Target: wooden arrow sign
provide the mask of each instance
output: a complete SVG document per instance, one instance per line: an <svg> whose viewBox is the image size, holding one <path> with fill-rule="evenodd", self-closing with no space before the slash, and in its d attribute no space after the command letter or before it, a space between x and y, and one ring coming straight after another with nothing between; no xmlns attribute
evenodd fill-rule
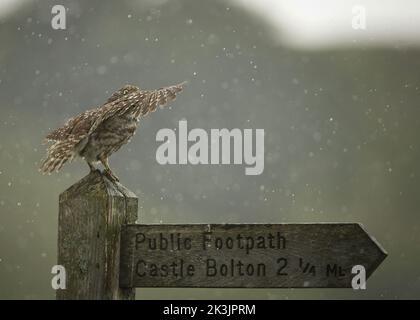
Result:
<svg viewBox="0 0 420 320"><path fill-rule="evenodd" d="M121 236L120 287L208 287L289 288L296 287L321 288L350 287L353 276L352 269L355 265L364 266L366 273L366 278L370 276L387 255L383 248L358 224L333 224L318 223L314 224L200 224L178 225L128 225L123 228Z"/></svg>

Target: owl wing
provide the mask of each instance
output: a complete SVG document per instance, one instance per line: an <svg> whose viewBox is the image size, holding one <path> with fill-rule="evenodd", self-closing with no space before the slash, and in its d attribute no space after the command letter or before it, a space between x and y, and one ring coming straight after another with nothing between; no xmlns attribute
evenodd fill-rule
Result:
<svg viewBox="0 0 420 320"><path fill-rule="evenodd" d="M156 90L148 91L147 98L147 103L143 104L140 112L140 116L145 116L150 113L155 111L158 106L164 107L170 102L175 100L178 93L181 92L186 84L185 81L179 84L166 87L160 88Z"/></svg>
<svg viewBox="0 0 420 320"><path fill-rule="evenodd" d="M46 142L55 141L59 141L67 139L74 130L76 128L80 128L86 126L86 120L91 119L98 110L97 108L92 110L88 110L74 117L69 119L63 126L56 129L52 131L46 136L45 140Z"/></svg>
<svg viewBox="0 0 420 320"><path fill-rule="evenodd" d="M115 115L122 115L129 111L132 108L136 108L133 113L135 117L144 116L156 110L158 106L165 106L170 102L175 100L177 93L181 92L186 82L184 82L179 84L171 86L160 88L156 90L141 90L109 103L100 108L101 111L96 120L90 129L89 134L95 131L98 127L98 126L111 117Z"/></svg>
<svg viewBox="0 0 420 320"><path fill-rule="evenodd" d="M55 130L48 135L47 136L47 141L53 141L53 143L47 150L47 155L41 164L40 170L45 173L49 173L53 171L58 171L67 161L71 161L74 157L76 153L78 145L89 135L90 128L94 122L96 117L100 110L99 109L89 110L67 121L64 126Z"/></svg>

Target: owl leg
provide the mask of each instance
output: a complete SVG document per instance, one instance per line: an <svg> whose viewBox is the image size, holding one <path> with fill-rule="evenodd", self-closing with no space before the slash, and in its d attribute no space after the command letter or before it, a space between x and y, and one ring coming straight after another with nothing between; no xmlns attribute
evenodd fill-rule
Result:
<svg viewBox="0 0 420 320"><path fill-rule="evenodd" d="M92 163L88 162L87 163L90 169L90 172L93 172L97 170L93 165Z"/></svg>
<svg viewBox="0 0 420 320"><path fill-rule="evenodd" d="M118 182L119 180L119 178L114 174L109 166L108 158L107 158L103 157L105 158L100 158L100 160L103 165L105 169L105 173L113 180Z"/></svg>

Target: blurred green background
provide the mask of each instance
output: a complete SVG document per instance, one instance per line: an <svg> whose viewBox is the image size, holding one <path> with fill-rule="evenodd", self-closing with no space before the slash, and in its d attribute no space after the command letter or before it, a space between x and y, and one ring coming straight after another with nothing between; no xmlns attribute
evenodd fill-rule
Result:
<svg viewBox="0 0 420 320"><path fill-rule="evenodd" d="M54 299L55 293L51 286L51 268L56 262L58 195L86 174L89 169L80 160L68 165L58 174L43 176L36 170L46 150L41 141L49 130L60 125L69 117L103 103L112 92L128 82L146 88L155 88L186 80L190 83L171 108L157 112L142 121L136 138L111 158L111 164L123 183L140 197L139 222L146 223L361 222L390 254L369 280L366 291L315 289L306 290L274 289L137 289L137 299L194 299L198 298L221 299L368 298L381 299L420 298L419 133L420 103L420 46L407 37L398 38L392 31L392 23L383 29L369 23L369 16L383 5L398 7L398 3L368 1L367 30L351 30L351 2L345 0L339 11L348 10L348 21L344 28L346 36L326 43L313 37L311 45L296 45L299 33L279 29L261 13L257 14L243 1L188 0L130 1L62 1L67 10L67 30L52 30L51 25L51 7L58 1L1 1L0 8L0 299ZM187 119L189 128L265 128L265 170L261 176L246 176L242 165L161 166L155 161L156 133L160 128L176 128L180 119ZM335 10L318 0L318 9Z"/></svg>

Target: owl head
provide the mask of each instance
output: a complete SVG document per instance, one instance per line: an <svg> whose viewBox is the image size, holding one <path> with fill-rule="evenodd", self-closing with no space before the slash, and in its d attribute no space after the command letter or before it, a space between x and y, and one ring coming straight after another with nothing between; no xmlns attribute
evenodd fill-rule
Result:
<svg viewBox="0 0 420 320"><path fill-rule="evenodd" d="M140 90L139 89L137 86L131 85L126 85L124 86L112 94L110 98L108 98L107 103L114 101L132 93L133 93Z"/></svg>

